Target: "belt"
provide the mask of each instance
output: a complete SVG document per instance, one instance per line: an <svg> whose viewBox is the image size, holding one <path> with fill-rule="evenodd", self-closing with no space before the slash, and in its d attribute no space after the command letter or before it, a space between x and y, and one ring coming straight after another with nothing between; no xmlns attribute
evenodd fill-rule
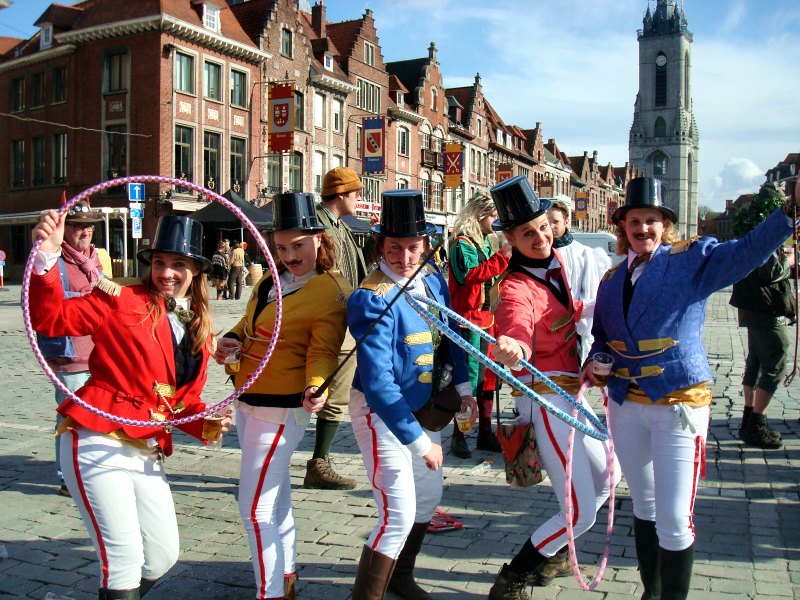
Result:
<svg viewBox="0 0 800 600"><path fill-rule="evenodd" d="M669 393L654 402L650 399L640 387L634 383L630 383L624 400L645 405L669 405L682 404L696 408L709 405L712 401L713 395L706 382L702 382L697 384L669 392Z"/></svg>
<svg viewBox="0 0 800 600"><path fill-rule="evenodd" d="M550 379L560 387L570 394L577 394L580 389L579 381L577 376L565 375L556 375ZM527 385L538 394L551 394L555 392L548 384L541 380L538 380ZM519 397L525 394L519 390L514 388L511 393L512 397Z"/></svg>

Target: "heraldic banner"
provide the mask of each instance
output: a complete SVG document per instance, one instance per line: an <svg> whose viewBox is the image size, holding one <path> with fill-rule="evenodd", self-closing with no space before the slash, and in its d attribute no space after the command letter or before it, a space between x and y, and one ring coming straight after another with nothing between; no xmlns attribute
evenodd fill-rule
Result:
<svg viewBox="0 0 800 600"><path fill-rule="evenodd" d="M292 151L293 147L294 115L294 91L292 85L280 84L271 84L269 88L269 153Z"/></svg>
<svg viewBox="0 0 800 600"><path fill-rule="evenodd" d="M365 117L363 121L362 136L362 170L363 174L368 174L383 173L385 169L385 123L383 118L379 117L375 118L369 117Z"/></svg>
<svg viewBox="0 0 800 600"><path fill-rule="evenodd" d="M445 187L450 188L459 188L462 182L462 145L457 143L447 143L445 146Z"/></svg>

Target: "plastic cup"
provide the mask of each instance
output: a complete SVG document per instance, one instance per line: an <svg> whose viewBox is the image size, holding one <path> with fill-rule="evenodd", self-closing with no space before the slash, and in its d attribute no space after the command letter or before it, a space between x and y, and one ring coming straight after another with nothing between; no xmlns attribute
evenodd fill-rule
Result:
<svg viewBox="0 0 800 600"><path fill-rule="evenodd" d="M469 407L464 410L460 411L456 413L455 418L458 429L463 433L470 432L473 426L471 418L471 411Z"/></svg>
<svg viewBox="0 0 800 600"><path fill-rule="evenodd" d="M611 371L614 360L612 356L607 353L600 352L593 355L592 359L593 363L592 371L596 379L603 384L607 382L607 378Z"/></svg>
<svg viewBox="0 0 800 600"><path fill-rule="evenodd" d="M221 338L218 342L218 347L226 352L223 362L226 366L227 373L235 373L239 372L241 353L241 342L230 338Z"/></svg>
<svg viewBox="0 0 800 600"><path fill-rule="evenodd" d="M210 445L218 448L222 446L222 441L223 437L222 430L222 420L231 415L228 408L216 411L204 419L202 434L202 438L208 441Z"/></svg>

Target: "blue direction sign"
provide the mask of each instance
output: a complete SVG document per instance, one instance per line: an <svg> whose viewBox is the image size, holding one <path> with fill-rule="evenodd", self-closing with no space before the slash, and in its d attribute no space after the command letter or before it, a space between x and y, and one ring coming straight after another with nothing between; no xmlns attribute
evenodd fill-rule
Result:
<svg viewBox="0 0 800 600"><path fill-rule="evenodd" d="M127 185L129 201L134 202L144 201L145 197L145 187L144 183L140 183L128 183Z"/></svg>

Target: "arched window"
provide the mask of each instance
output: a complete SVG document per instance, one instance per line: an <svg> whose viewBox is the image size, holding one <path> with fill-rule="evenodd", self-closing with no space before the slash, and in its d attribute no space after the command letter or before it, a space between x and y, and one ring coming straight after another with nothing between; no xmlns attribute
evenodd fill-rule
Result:
<svg viewBox="0 0 800 600"><path fill-rule="evenodd" d="M684 87L683 91L684 97L684 109L688 111L691 107L690 88L690 57L689 52L686 52L684 59Z"/></svg>
<svg viewBox="0 0 800 600"><path fill-rule="evenodd" d="M666 137L666 125L665 120L661 117L657 117L655 121L654 128L654 137Z"/></svg>
<svg viewBox="0 0 800 600"><path fill-rule="evenodd" d="M662 107L667 105L667 58L663 53L659 53L656 57L655 62L655 76L654 80L655 84L654 95L654 105L657 107Z"/></svg>
<svg viewBox="0 0 800 600"><path fill-rule="evenodd" d="M656 178L662 179L666 177L668 169L668 158L663 152L656 152L652 158L652 164L653 176Z"/></svg>

